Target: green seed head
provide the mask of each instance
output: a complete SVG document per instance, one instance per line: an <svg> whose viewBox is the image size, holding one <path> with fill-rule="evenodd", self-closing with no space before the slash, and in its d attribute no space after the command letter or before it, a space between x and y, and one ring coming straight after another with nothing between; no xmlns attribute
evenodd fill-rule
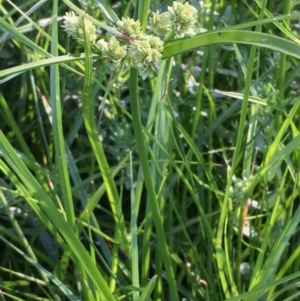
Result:
<svg viewBox="0 0 300 301"><path fill-rule="evenodd" d="M136 20L127 17L125 18L123 17L121 21L120 19L117 23L117 29L124 34L129 37L133 39L139 38L143 33L142 32L141 26L139 21L134 21Z"/></svg>
<svg viewBox="0 0 300 301"><path fill-rule="evenodd" d="M173 26L174 33L179 37L192 36L196 35L195 29L195 25L197 21L197 10L192 6L188 3L183 4L179 2L173 2L173 4L171 8L169 5L168 10L171 15L171 19Z"/></svg>
<svg viewBox="0 0 300 301"><path fill-rule="evenodd" d="M64 18L64 25L61 26L64 28L68 35L77 40L79 44L83 44L84 40L84 27L90 43L94 44L97 37L96 34L96 29L92 22L88 20L83 18L83 16L77 16L72 10L70 13L66 13L65 17Z"/></svg>
<svg viewBox="0 0 300 301"><path fill-rule="evenodd" d="M115 70L119 68L120 64L125 57L127 53L127 46L121 46L118 40L114 37L113 37L107 42L102 39L97 42L98 49L100 50L104 59L111 70Z"/></svg>
<svg viewBox="0 0 300 301"><path fill-rule="evenodd" d="M152 13L149 19L150 23L150 27L153 32L157 35L162 36L166 35L172 28L172 23L171 18L172 16L170 12L166 12L162 13L160 13L156 12Z"/></svg>
<svg viewBox="0 0 300 301"><path fill-rule="evenodd" d="M128 54L130 61L131 66L137 68L142 78L145 79L152 76L156 74L160 68L163 46L163 42L159 38L154 36L144 35L142 40L134 40L128 48Z"/></svg>

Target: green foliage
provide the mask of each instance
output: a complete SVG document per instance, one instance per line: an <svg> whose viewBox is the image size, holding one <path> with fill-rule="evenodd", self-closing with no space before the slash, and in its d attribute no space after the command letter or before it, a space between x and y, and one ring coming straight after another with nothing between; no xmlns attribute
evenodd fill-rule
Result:
<svg viewBox="0 0 300 301"><path fill-rule="evenodd" d="M168 1L55 1L0 1L0 86L0 295L3 300L134 300L182 300L229 301L299 300L299 226L300 214L299 203L300 183L299 86L300 52L298 3L291 1L191 1L187 3Z"/></svg>

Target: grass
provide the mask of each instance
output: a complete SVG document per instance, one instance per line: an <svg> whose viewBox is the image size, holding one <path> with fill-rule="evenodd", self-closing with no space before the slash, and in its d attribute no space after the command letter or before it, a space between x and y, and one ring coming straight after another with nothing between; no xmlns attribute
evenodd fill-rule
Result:
<svg viewBox="0 0 300 301"><path fill-rule="evenodd" d="M224 1L190 1L199 11L199 34L190 38L168 40L164 46L162 65L156 77L142 81L137 70L124 64L119 72L110 75L101 56L92 52L88 40L80 47L61 28L61 17L69 10L89 13L94 24L105 33L112 21L124 16L137 17L145 30L149 11L172 5L172 1L67 1L0 1L0 116L0 255L0 295L2 300L114 300L182 300L229 301L299 300L299 223L300 219L299 198L300 187L299 174L299 68L299 4L292 1Z"/></svg>

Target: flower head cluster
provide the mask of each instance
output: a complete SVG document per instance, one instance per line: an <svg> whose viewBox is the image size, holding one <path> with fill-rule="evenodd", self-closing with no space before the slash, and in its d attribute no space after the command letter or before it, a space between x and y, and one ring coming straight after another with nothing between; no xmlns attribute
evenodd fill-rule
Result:
<svg viewBox="0 0 300 301"><path fill-rule="evenodd" d="M157 12L153 12L150 17L149 19L150 23L150 27L153 32L157 35L162 36L166 35L171 29L172 31L172 25L171 18L172 16L170 12L168 11L166 12L161 13Z"/></svg>
<svg viewBox="0 0 300 301"><path fill-rule="evenodd" d="M169 5L168 10L171 15L171 21L173 25L173 30L175 34L179 37L189 36L193 36L196 34L195 29L195 25L197 21L197 12L196 8L192 6L188 3L183 4L175 1L172 6L171 8Z"/></svg>
<svg viewBox="0 0 300 301"><path fill-rule="evenodd" d="M231 187L230 196L234 199L239 200L243 199L246 192L248 188L252 182L253 176L250 171L251 170L244 170L242 174L242 178L235 178L237 177L233 176L233 181L234 187Z"/></svg>
<svg viewBox="0 0 300 301"><path fill-rule="evenodd" d="M89 40L93 45L95 42L97 37L96 34L96 29L92 22L88 20L83 18L83 16L79 16L75 15L75 13L71 11L70 13L66 13L65 17L64 18L64 24L62 27L64 28L68 35L77 40L79 44L83 44L84 40L84 28L86 33L86 34L89 39Z"/></svg>
<svg viewBox="0 0 300 301"><path fill-rule="evenodd" d="M67 13L64 18L64 28L68 35L75 39L82 45L84 41L84 29L90 42L102 55L110 69L114 71L118 68L123 60L127 58L131 66L137 68L140 74L143 79L155 75L160 68L163 48L163 41L157 36L163 36L172 31L177 37L191 36L195 35L195 25L197 21L197 13L196 9L187 3L184 4L174 1L172 7L168 7L168 11L161 13L152 13L150 20L150 27L156 36L148 35L142 31L140 22L127 17L116 22L116 28L111 28L109 32L117 37L111 37L108 42L101 38L96 44L96 28L91 22L81 16L76 16L74 12Z"/></svg>
<svg viewBox="0 0 300 301"><path fill-rule="evenodd" d="M128 53L130 61L131 66L139 69L140 74L143 79L155 75L160 68L163 46L163 42L158 37L149 35L144 35L142 39L133 41L128 48Z"/></svg>
<svg viewBox="0 0 300 301"><path fill-rule="evenodd" d="M153 75L159 70L161 61L163 46L163 42L157 37L149 35L143 33L141 27L140 22L129 18L121 18L123 19L117 22L117 29L127 37L123 37L131 43L128 47L128 58L131 66L139 69L140 73L143 79Z"/></svg>
<svg viewBox="0 0 300 301"><path fill-rule="evenodd" d="M121 21L120 19L117 23L117 28L119 31L132 39L137 39L143 35L141 26L139 21L138 20L136 21L133 19L126 17L128 18L124 18L124 16Z"/></svg>
<svg viewBox="0 0 300 301"><path fill-rule="evenodd" d="M110 42L107 42L103 39L98 40L97 45L99 48L102 54L103 58L105 58L107 64L111 70L117 70L119 66L122 60L123 60L127 53L127 46L121 46L119 41L114 37L113 37L108 41Z"/></svg>
<svg viewBox="0 0 300 301"><path fill-rule="evenodd" d="M197 20L197 10L187 2L184 4L175 1L172 5L168 7L168 11L161 13L156 12L151 14L150 19L150 27L153 32L158 35L165 35L171 30L173 30L174 34L178 36L178 37L193 36L196 34L195 27Z"/></svg>

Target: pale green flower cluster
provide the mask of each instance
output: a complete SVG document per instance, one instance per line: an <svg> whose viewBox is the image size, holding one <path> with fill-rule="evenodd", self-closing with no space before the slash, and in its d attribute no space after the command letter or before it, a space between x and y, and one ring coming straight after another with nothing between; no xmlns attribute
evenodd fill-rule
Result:
<svg viewBox="0 0 300 301"><path fill-rule="evenodd" d="M155 36L148 35L144 35L141 40L136 40L131 43L128 48L128 58L129 56L131 66L136 68L139 70L140 74L143 79L150 77L156 74L156 73L160 68L162 54L163 48L163 41L159 38Z"/></svg>
<svg viewBox="0 0 300 301"><path fill-rule="evenodd" d="M163 48L163 41L159 37L148 35L143 33L139 22L129 18L122 18L122 20L117 22L117 30L121 32L124 36L122 37L126 40L129 41L129 45L127 47L127 57L131 66L138 69L140 74L143 79L150 77L156 74L160 67ZM123 45L118 47L124 47Z"/></svg>
<svg viewBox="0 0 300 301"><path fill-rule="evenodd" d="M244 170L242 174L242 178L235 178L237 177L233 176L233 187L231 187L230 192L230 197L234 199L239 200L243 199L245 194L253 179L253 175L251 174L250 170Z"/></svg>
<svg viewBox="0 0 300 301"><path fill-rule="evenodd" d="M171 13L167 11L167 12L160 13L158 12L153 12L150 17L149 19L150 25L151 30L157 35L161 36L165 36L171 29L172 31Z"/></svg>
<svg viewBox="0 0 300 301"><path fill-rule="evenodd" d="M151 14L150 21L150 25L151 29L155 34L160 35L166 35L171 29L175 35L179 37L192 36L196 34L195 28L197 20L197 10L187 2L183 4L175 1L172 5L168 7L168 11L161 13L156 12Z"/></svg>
<svg viewBox="0 0 300 301"><path fill-rule="evenodd" d="M116 28L112 28L117 33L116 37L111 37L108 41L101 39L96 42L96 27L89 21L80 16L76 16L74 12L66 13L63 26L68 35L75 39L82 45L84 41L84 28L90 42L102 55L109 68L113 71L117 70L124 59L127 59L131 66L138 69L140 74L143 79L155 75L160 69L163 47L163 40L157 36L164 36L169 32L173 31L176 36L181 37L195 35L195 25L197 21L197 13L196 9L187 3L183 4L174 1L172 7L168 7L168 11L161 13L152 13L150 20L150 27L156 36L146 34L142 30L140 22L127 17L120 20L116 23Z"/></svg>
<svg viewBox="0 0 300 301"><path fill-rule="evenodd" d="M83 44L84 40L84 28L89 39L90 43L94 44L97 38L96 31L96 29L92 22L88 21L90 20L84 19L81 15L80 17L75 15L75 13L71 11L72 12L66 13L66 14L64 18L64 24L62 27L64 28L68 35L77 40L79 44Z"/></svg>
<svg viewBox="0 0 300 301"><path fill-rule="evenodd" d="M97 45L99 48L101 52L103 57L106 61L107 64L109 68L113 71L118 69L120 64L125 57L127 53L127 46L121 46L119 41L114 37L113 37L108 41L110 42L107 42L103 39L98 40Z"/></svg>
<svg viewBox="0 0 300 301"><path fill-rule="evenodd" d="M187 3L183 4L179 2L173 2L173 3L172 7L168 7L168 10L171 14L171 18L173 26L174 33L179 37L189 36L193 36L196 34L195 29L195 25L197 21L197 10L192 6Z"/></svg>
<svg viewBox="0 0 300 301"><path fill-rule="evenodd" d="M119 31L132 39L137 39L141 37L143 33L142 34L142 29L139 21L136 21L132 19L127 17L125 18L123 17L121 21L120 19L117 23L117 28Z"/></svg>

